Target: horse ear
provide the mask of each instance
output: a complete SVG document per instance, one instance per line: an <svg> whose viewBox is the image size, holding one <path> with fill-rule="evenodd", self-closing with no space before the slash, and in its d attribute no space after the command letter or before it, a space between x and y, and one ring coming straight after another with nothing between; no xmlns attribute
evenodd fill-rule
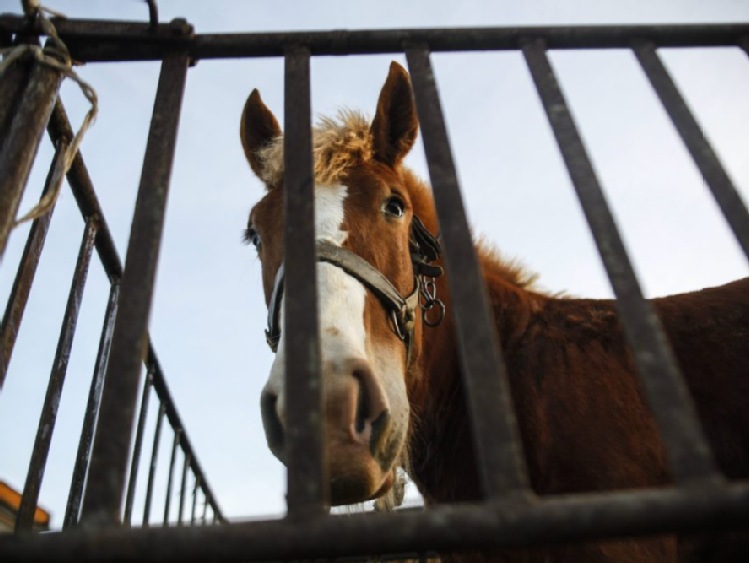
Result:
<svg viewBox="0 0 749 563"><path fill-rule="evenodd" d="M247 100L242 114L240 126L240 136L247 160L257 176L263 179L262 168L262 162L259 157L258 151L283 133L274 115L263 102L257 89L253 89Z"/></svg>
<svg viewBox="0 0 749 563"><path fill-rule="evenodd" d="M374 155L376 159L391 166L397 165L411 149L416 139L418 132L418 123L409 76L405 69L397 63L393 61L390 66L389 74L380 94L374 119L370 129L373 140Z"/></svg>

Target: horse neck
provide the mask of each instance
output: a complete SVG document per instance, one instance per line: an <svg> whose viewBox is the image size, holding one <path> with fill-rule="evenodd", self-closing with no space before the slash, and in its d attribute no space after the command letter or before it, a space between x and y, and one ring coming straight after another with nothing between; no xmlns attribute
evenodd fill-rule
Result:
<svg viewBox="0 0 749 563"><path fill-rule="evenodd" d="M445 302L447 312L443 322L436 328L423 327L418 369L410 378L409 394L412 410L412 427L410 443L411 475L428 503L478 500L480 493L465 397L451 301L449 295L449 281L446 275L438 283L438 294ZM506 350L524 333L533 312L544 297L522 288L522 273L511 265L504 264L491 253L481 248L477 248L494 322L497 329L502 349Z"/></svg>

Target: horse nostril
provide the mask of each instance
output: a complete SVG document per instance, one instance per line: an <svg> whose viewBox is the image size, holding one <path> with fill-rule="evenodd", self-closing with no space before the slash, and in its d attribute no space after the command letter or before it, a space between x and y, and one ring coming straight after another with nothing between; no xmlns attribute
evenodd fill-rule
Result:
<svg viewBox="0 0 749 563"><path fill-rule="evenodd" d="M278 403L278 396L272 392L264 390L261 395L261 416L268 446L272 453L282 461L284 461L284 431L282 423L277 411Z"/></svg>
<svg viewBox="0 0 749 563"><path fill-rule="evenodd" d="M371 448L375 448L386 426L385 422L389 420L389 414L386 401L374 374L367 363L361 362L353 366L352 374L357 383L358 394L354 422L354 431L362 438L369 439ZM369 437L365 438L368 433Z"/></svg>

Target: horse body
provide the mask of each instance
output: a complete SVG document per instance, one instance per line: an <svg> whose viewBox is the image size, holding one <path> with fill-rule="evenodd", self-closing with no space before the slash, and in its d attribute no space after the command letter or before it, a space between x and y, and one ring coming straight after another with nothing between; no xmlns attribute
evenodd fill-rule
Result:
<svg viewBox="0 0 749 563"><path fill-rule="evenodd" d="M451 312L449 282L444 275L435 284L448 312L438 327L428 327L418 315L406 331L397 327L389 308L370 286L335 264L318 262L318 275L327 447L333 504L346 504L389 495L399 465L407 469L428 504L479 500L481 496ZM547 495L663 486L671 482L663 444L642 392L612 301L551 296L535 290L528 275L481 246L477 248L505 361L532 488L540 495ZM371 124L354 114L343 114L338 122L327 120L313 132L317 239L366 261L404 297L418 291L422 281L411 256L416 218L433 234L439 231L430 189L400 164L414 142L418 125L407 73L393 63ZM719 287L652 301L678 358L721 469L730 478L749 478L749 409L743 408L749 385L744 373L749 361L749 279ZM250 165L269 190L251 214L246 237L258 247L268 305L274 309L283 255L281 209L283 178L280 128L255 91L246 104L242 122L242 140ZM451 557L469 560L581 562L612 561L660 562L697 560L707 552L666 536L539 549L509 550ZM283 330L281 326L277 357L261 402L270 449L284 461Z"/></svg>

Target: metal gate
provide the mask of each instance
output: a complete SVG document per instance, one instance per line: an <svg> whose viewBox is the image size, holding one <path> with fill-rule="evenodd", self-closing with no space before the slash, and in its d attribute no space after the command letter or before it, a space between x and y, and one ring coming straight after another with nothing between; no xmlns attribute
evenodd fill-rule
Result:
<svg viewBox="0 0 749 563"><path fill-rule="evenodd" d="M124 271L119 266L81 160L77 159L68 175L87 221L79 269L83 271L94 246L113 276L111 347L104 380L99 417L79 525L59 533L0 538L2 560L72 559L121 560L253 560L312 559L535 545L602 538L747 526L749 519L749 482L727 482L718 472L695 415L688 392L650 305L643 297L610 210L546 53L557 49L631 49L657 93L745 253L749 257L749 213L661 61L658 47L736 46L749 50L749 25L561 27L351 31L220 35L197 34L181 19L167 24L53 19L58 34L77 61L161 60L161 74ZM313 288L301 281L314 276L313 231L310 147L310 56L406 52L452 286L457 330L485 497L482 503L386 513L328 516L325 506L320 429L305 424L289 445L288 514L285 519L201 527L131 529L120 525L141 362L180 107L187 69L193 60L247 57L283 57L285 61L285 212L296 220L287 234L287 285L309 289L294 293L287 306L298 308L301 322L288 328L291 363L287 368L288 414L320 420L319 387L307 383L319 380L319 367L310 370L310 343L317 339ZM496 408L497 401L508 401L506 376L484 298L483 284L473 249L430 60L433 51L517 50L524 55L617 298L622 323L665 443L676 485L661 489L542 498L530 496L518 451L513 412ZM60 75L47 77L37 106L29 95L17 96L26 81L0 83L1 111L12 94L30 119L20 134L2 113L2 182L4 241L25 179L5 175L18 154L31 161L32 147L47 120ZM5 14L0 19L0 41L4 47L44 33L38 21ZM58 102L48 127L62 147L71 134ZM157 393L163 381L150 345L147 362ZM191 463L206 498L213 499L198 465ZM161 410L173 424L177 412L167 399ZM102 342L109 340L110 320L106 321ZM54 75L56 71L35 67L32 72ZM189 447L178 429L176 443ZM117 303L129 303L113 317ZM222 519L213 501L214 519Z"/></svg>

